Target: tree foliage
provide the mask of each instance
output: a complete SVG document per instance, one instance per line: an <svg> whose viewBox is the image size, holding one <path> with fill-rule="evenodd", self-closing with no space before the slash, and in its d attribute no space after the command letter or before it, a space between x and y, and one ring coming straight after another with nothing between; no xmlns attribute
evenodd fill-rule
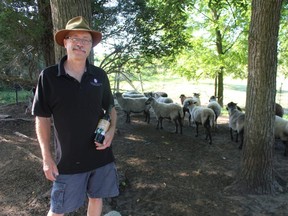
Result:
<svg viewBox="0 0 288 216"><path fill-rule="evenodd" d="M165 56L175 57L183 47L188 46L189 42L186 34L184 30L187 17L187 13L183 13L183 6L177 1L158 1L126 0L128 1L120 1L114 5L97 5L98 10L94 15L96 21L101 19L102 23L96 22L102 31L104 36L104 41L109 44L111 51L106 57L100 66L106 67L106 71L111 72L118 72L120 67L122 71L126 71L134 66L138 67L145 62L147 63L151 62L155 58L159 59ZM115 16L111 16L111 14L118 14Z"/></svg>
<svg viewBox="0 0 288 216"><path fill-rule="evenodd" d="M35 78L35 71L38 71L39 66L43 64L43 56L40 52L41 48L41 38L44 27L39 20L36 2L31 0L16 1L10 0L3 0L0 4L0 43L1 53L0 55L1 75L18 75L24 77L28 77L31 79Z"/></svg>
<svg viewBox="0 0 288 216"><path fill-rule="evenodd" d="M194 4L192 4L186 9L190 17L188 24L188 30L191 36L190 39L194 49L184 51L181 56L186 55L189 61L179 65L178 71L189 78L197 79L209 76L210 77L215 77L218 73L221 67L225 68L225 74L234 76L235 77L239 76L243 77L243 74L246 74L245 66L247 63L247 39L249 15L248 3L244 1L216 1L206 0L204 1L199 1Z"/></svg>
<svg viewBox="0 0 288 216"><path fill-rule="evenodd" d="M156 68L166 68L162 72L168 72L177 73L190 79L202 79L207 77L212 78L217 77L221 71L226 76L245 78L247 74L247 49L248 27L250 16L250 0L244 0L165 0L122 0L91 0L93 28L103 32L103 44L106 49L104 56L94 56L109 73L128 72L137 77L139 72L144 73L159 72ZM49 0L17 0L3 0L0 4L0 23L1 69L1 74L13 74L31 78L34 74L38 74L39 69L52 63L53 56L47 54L53 53L53 32L42 13L44 8L51 5ZM280 71L285 74L287 66L287 50L288 44L285 38L287 30L287 12L283 10L280 36L279 57ZM15 35L15 30L20 33ZM287 8L287 3L283 6Z"/></svg>
<svg viewBox="0 0 288 216"><path fill-rule="evenodd" d="M288 76L288 43L287 39L288 29L288 21L287 23L288 15L288 1L284 1L283 4L281 14L279 36L279 46L278 50L279 56L278 65L278 73L279 75L283 75L286 79Z"/></svg>

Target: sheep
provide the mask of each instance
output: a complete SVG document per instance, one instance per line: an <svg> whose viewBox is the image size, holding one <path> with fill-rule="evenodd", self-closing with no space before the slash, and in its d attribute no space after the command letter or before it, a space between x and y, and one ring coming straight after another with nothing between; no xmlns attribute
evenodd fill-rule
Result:
<svg viewBox="0 0 288 216"><path fill-rule="evenodd" d="M281 140L285 146L284 156L287 156L288 154L288 120L286 120L276 115L275 116L275 126L274 130L275 138Z"/></svg>
<svg viewBox="0 0 288 216"><path fill-rule="evenodd" d="M191 97L187 97L183 94L180 95L181 104L183 105L183 109L184 115L185 117L186 112L187 112L189 116L188 117L188 126L191 126L191 116L188 108L189 102L189 101L193 101L193 98Z"/></svg>
<svg viewBox="0 0 288 216"><path fill-rule="evenodd" d="M214 111L215 115L215 123L217 126L217 120L218 118L221 114L222 107L220 105L216 100L216 97L215 96L211 96L209 100L209 102L207 106L207 107L212 109Z"/></svg>
<svg viewBox="0 0 288 216"><path fill-rule="evenodd" d="M275 106L275 114L280 117L282 118L284 114L284 112L283 108L280 104L276 103Z"/></svg>
<svg viewBox="0 0 288 216"><path fill-rule="evenodd" d="M157 120L157 127L156 127L158 130L160 125L160 129L163 129L162 122L164 118L170 119L170 120L174 121L176 130L175 129L175 133L178 133L178 124L179 122L180 130L180 134L182 134L182 130L183 124L184 115L183 110L181 105L173 103L163 103L159 102L153 97L149 97L147 101L144 103L147 105L151 105L151 106L155 113Z"/></svg>
<svg viewBox="0 0 288 216"><path fill-rule="evenodd" d="M123 97L122 93L116 92L118 93L115 93L116 98L121 108L126 114L126 123L130 123L131 122L130 113L137 113L144 112L145 118L145 122L150 123L150 106L147 106L145 103L147 99L147 97L132 98L128 97Z"/></svg>
<svg viewBox="0 0 288 216"><path fill-rule="evenodd" d="M181 94L180 97L179 96L182 106L184 103L185 99L190 98L194 98L191 96L186 96L183 94Z"/></svg>
<svg viewBox="0 0 288 216"><path fill-rule="evenodd" d="M201 106L200 95L200 93L193 93L193 100L197 102L196 104L197 106Z"/></svg>
<svg viewBox="0 0 288 216"><path fill-rule="evenodd" d="M229 104L228 102L226 109L228 110L229 118L229 126L231 139L233 142L233 131L236 131L236 142L238 142L238 134L240 137L240 144L238 148L241 149L242 149L243 143L244 130L244 126L245 114L238 109L237 103L231 102Z"/></svg>
<svg viewBox="0 0 288 216"><path fill-rule="evenodd" d="M145 97L145 95L140 93L136 91L128 91L126 92L125 92L121 95L124 97L136 98L141 97Z"/></svg>
<svg viewBox="0 0 288 216"><path fill-rule="evenodd" d="M157 94L155 94L154 99L155 97L157 101L161 103L173 103L173 100L172 99L168 97L164 97Z"/></svg>
<svg viewBox="0 0 288 216"><path fill-rule="evenodd" d="M214 127L215 119L215 114L213 110L209 108L205 107L197 106L197 102L195 101L189 101L188 104L189 111L194 122L195 122L196 126L196 138L198 135L198 128L200 124L202 124L206 130L206 141L208 137L209 139L209 143L211 146L212 142L212 138L210 128Z"/></svg>
<svg viewBox="0 0 288 216"><path fill-rule="evenodd" d="M147 97L152 97L156 98L158 102L165 103L173 103L173 100L172 99L168 97L167 93L163 92L147 92L143 94Z"/></svg>
<svg viewBox="0 0 288 216"><path fill-rule="evenodd" d="M168 94L165 92L147 92L143 94L147 97L153 96L151 97L157 97L155 95L164 97L168 97Z"/></svg>

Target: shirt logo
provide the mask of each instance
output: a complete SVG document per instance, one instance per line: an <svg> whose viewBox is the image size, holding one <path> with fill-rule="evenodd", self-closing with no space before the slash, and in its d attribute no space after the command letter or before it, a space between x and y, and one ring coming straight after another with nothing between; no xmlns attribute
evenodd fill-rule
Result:
<svg viewBox="0 0 288 216"><path fill-rule="evenodd" d="M95 77L93 80L93 81L90 82L91 85L96 86L101 86L102 84L103 83L98 83L98 81Z"/></svg>

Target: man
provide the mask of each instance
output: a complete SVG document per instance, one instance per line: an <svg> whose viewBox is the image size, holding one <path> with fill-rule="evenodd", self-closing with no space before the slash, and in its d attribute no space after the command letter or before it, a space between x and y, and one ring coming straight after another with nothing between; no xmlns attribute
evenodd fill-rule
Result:
<svg viewBox="0 0 288 216"><path fill-rule="evenodd" d="M87 58L92 48L98 44L103 36L100 32L91 30L86 20L82 17L76 17L68 21L66 28L56 32L55 37L56 43L66 48L67 55L62 58L59 64L44 69L40 74L32 109L32 114L36 116L36 131L43 159L43 169L47 179L53 181L53 185L51 195L51 205L48 216L64 215L66 213L71 212L82 206L88 196L88 204L87 215L94 216L100 216L102 211L102 198L116 196L119 194L118 185L118 179L111 144L115 132L117 116L108 78L105 72L100 68L96 67L88 62ZM113 107L111 111L111 122L110 127L106 133L103 144L98 143L94 143L94 132L100 119L109 106ZM51 119L53 120L55 151L55 161L50 147L51 125Z"/></svg>

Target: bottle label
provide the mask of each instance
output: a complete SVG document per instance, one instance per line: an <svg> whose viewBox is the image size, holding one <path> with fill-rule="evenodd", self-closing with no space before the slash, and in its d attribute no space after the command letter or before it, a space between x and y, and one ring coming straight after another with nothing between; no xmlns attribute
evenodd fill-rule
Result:
<svg viewBox="0 0 288 216"><path fill-rule="evenodd" d="M98 126L98 128L104 129L102 130L106 132L109 128L110 124L110 122L104 119L100 119Z"/></svg>

